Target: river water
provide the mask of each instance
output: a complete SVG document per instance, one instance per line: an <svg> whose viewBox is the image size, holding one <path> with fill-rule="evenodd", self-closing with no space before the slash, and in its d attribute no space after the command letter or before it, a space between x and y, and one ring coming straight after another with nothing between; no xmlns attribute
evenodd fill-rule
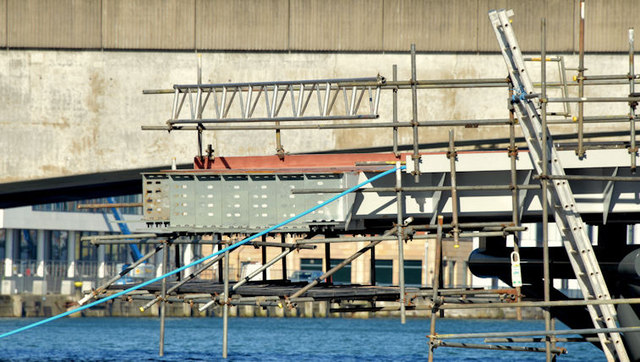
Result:
<svg viewBox="0 0 640 362"><path fill-rule="evenodd" d="M231 318L229 324L229 361L409 361L426 360L427 347L428 321L423 319L410 319L402 326L398 319L284 318ZM75 318L59 320L0 340L0 359L27 361L58 360L125 360L208 361L221 359L222 333L222 320L218 318L167 318L165 357L158 357L159 320L155 318ZM544 330L544 321L480 320L462 320L442 319L437 322L437 333L497 332L504 331ZM436 361L544 361L543 353L438 348L435 353ZM595 347L586 343L561 344L570 352L560 357L558 361L589 361L604 360L603 354ZM33 322L38 319L6 319L0 319L0 334ZM479 344L483 340L465 340Z"/></svg>

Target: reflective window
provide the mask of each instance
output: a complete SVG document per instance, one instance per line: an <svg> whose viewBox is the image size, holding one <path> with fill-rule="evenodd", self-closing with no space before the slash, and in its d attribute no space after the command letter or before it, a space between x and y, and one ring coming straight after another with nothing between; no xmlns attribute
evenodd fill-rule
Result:
<svg viewBox="0 0 640 362"><path fill-rule="evenodd" d="M70 212L97 213L111 213L111 209L106 209L102 208L98 209L78 209L78 205L83 204L105 204L109 203L108 198L98 198L96 199L92 199L77 201L62 202L38 205L31 206L34 211L47 211ZM126 195L114 197L113 198L116 203L139 203L143 200L141 194L134 195ZM142 214L142 211L140 207L128 207L126 208L119 208L117 209L120 213L133 215L138 214Z"/></svg>
<svg viewBox="0 0 640 362"><path fill-rule="evenodd" d="M50 255L49 259L63 261L67 260L68 250L68 243L69 231L51 231L51 244Z"/></svg>
<svg viewBox="0 0 640 362"><path fill-rule="evenodd" d="M305 271L323 271L322 259L318 258L303 258L302 257L301 262L300 270Z"/></svg>
<svg viewBox="0 0 640 362"><path fill-rule="evenodd" d="M6 256L5 250L6 240L6 230L4 229L0 229L0 260L4 260ZM0 271L0 272L4 272L2 271Z"/></svg>
<svg viewBox="0 0 640 362"><path fill-rule="evenodd" d="M348 264L336 272L332 277L332 282L335 284L351 284L351 264ZM336 266L341 263L345 259L330 259L330 267L332 268Z"/></svg>
<svg viewBox="0 0 640 362"><path fill-rule="evenodd" d="M384 260L376 259L375 263L376 285L393 285L393 260Z"/></svg>
<svg viewBox="0 0 640 362"><path fill-rule="evenodd" d="M405 285L410 286L414 286L419 287L422 283L422 260L404 260L404 271Z"/></svg>
<svg viewBox="0 0 640 362"><path fill-rule="evenodd" d="M18 251L18 260L36 260L37 256L37 230L20 230L19 238Z"/></svg>

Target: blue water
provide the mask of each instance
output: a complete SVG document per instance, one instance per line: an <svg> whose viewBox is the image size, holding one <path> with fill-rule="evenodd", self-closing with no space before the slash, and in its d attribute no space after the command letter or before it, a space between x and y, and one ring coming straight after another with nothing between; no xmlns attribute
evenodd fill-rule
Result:
<svg viewBox="0 0 640 362"><path fill-rule="evenodd" d="M409 319L404 326L396 319L369 319L231 318L229 328L229 361L407 361L426 360L428 321L423 319ZM27 361L58 360L125 360L208 361L221 359L222 323L221 318L167 318L165 358L157 357L159 322L158 318L78 318L64 319L0 340L0 359ZM489 332L544 329L543 321L479 320L458 320L442 319L437 322L437 333ZM537 361L544 360L544 354L538 353L438 348L435 353L436 361ZM572 343L564 345L570 352L558 358L559 361L585 361L604 360L602 353L589 343ZM36 321L36 319L0 319L0 332L5 332ZM476 343L482 340L467 340Z"/></svg>

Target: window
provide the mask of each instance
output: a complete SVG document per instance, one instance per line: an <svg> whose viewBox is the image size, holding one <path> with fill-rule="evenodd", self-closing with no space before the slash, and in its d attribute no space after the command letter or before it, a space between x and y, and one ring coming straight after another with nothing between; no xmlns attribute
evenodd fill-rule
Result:
<svg viewBox="0 0 640 362"><path fill-rule="evenodd" d="M33 211L46 211L69 212L98 213L111 213L111 209L78 209L78 205L83 204L98 204L109 203L108 198L98 198L96 199L92 199L77 201L60 202L56 203L37 205L32 206ZM136 194L134 195L128 195L118 196L113 198L116 203L137 203L141 202L142 198L141 194ZM118 211L123 214L129 214L131 215L142 214L141 208L137 207L128 207L126 208L118 208Z"/></svg>
<svg viewBox="0 0 640 362"><path fill-rule="evenodd" d="M457 286L456 279L456 261L454 260L445 260L447 261L443 261L444 265L444 270L446 271L446 275L445 284L448 287L455 287Z"/></svg>
<svg viewBox="0 0 640 362"><path fill-rule="evenodd" d="M95 232L90 232L84 231L80 233L78 239L77 237L76 247L78 251L75 258L79 261L98 261L97 251L97 247L92 244L88 242L79 242L80 239L85 236L96 235L99 233Z"/></svg>
<svg viewBox="0 0 640 362"><path fill-rule="evenodd" d="M470 287L468 279L469 277L468 261L463 261L462 268L462 282L460 286L463 287Z"/></svg>
<svg viewBox="0 0 640 362"><path fill-rule="evenodd" d="M104 244L105 250L105 262L125 263L129 262L128 261L128 256L130 248L129 244Z"/></svg>
<svg viewBox="0 0 640 362"><path fill-rule="evenodd" d="M6 230L4 229L0 229L0 261L2 261L4 260L6 256L5 252L6 236ZM4 271L0 271L1 274Z"/></svg>
<svg viewBox="0 0 640 362"><path fill-rule="evenodd" d="M51 231L51 239L50 260L67 260L67 256L68 250L67 251L68 239L68 231Z"/></svg>
<svg viewBox="0 0 640 362"><path fill-rule="evenodd" d="M418 287L422 285L422 277L421 279L422 271L422 264L421 260L404 260L404 273L405 285L412 286L416 286Z"/></svg>
<svg viewBox="0 0 640 362"><path fill-rule="evenodd" d="M393 285L393 260L383 260L375 259L376 285Z"/></svg>
<svg viewBox="0 0 640 362"><path fill-rule="evenodd" d="M19 260L36 260L37 256L37 234L36 230L21 230L20 233L18 249L18 256Z"/></svg>
<svg viewBox="0 0 640 362"><path fill-rule="evenodd" d="M339 270L332 276L332 280L334 284L351 284L351 264L348 264ZM336 266L341 263L345 259L330 259L330 267L332 268Z"/></svg>
<svg viewBox="0 0 640 362"><path fill-rule="evenodd" d="M317 258L303 258L302 257L301 262L300 270L305 271L323 271L322 260L323 259Z"/></svg>

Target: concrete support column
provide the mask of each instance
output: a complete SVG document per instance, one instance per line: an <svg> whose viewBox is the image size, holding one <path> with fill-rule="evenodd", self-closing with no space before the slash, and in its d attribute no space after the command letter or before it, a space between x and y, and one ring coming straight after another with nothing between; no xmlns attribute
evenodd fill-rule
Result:
<svg viewBox="0 0 640 362"><path fill-rule="evenodd" d="M16 242L18 238L16 236L16 230L12 229L5 229L5 250L4 269L2 272L4 277L0 285L0 294L5 295L9 295L13 294L16 290L15 280L12 278L13 274L13 262L16 248L14 248Z"/></svg>
<svg viewBox="0 0 640 362"><path fill-rule="evenodd" d="M16 231L13 229L5 229L5 250L4 269L3 274L5 278L10 278L13 274L13 268L14 252L14 248L16 237L15 238Z"/></svg>
<svg viewBox="0 0 640 362"><path fill-rule="evenodd" d="M156 253L154 256L154 265L156 265L155 276L158 277L164 274L164 258L163 254L165 251L161 252L163 253ZM171 248L168 244L164 247L168 250L166 252L170 254ZM169 260L168 258L171 256L167 256L167 260Z"/></svg>
<svg viewBox="0 0 640 362"><path fill-rule="evenodd" d="M37 257L36 276L41 278L45 276L45 230L37 230L36 243L37 241Z"/></svg>
<svg viewBox="0 0 640 362"><path fill-rule="evenodd" d="M186 265L191 263L194 259L194 245L190 244L187 244L182 246L183 254L183 265ZM193 271L194 271L194 267L188 268L183 271L183 275L186 276L190 275Z"/></svg>
<svg viewBox="0 0 640 362"><path fill-rule="evenodd" d="M76 261L75 257L76 243L76 239L77 231L69 231L67 243L67 278L72 279L76 277Z"/></svg>
<svg viewBox="0 0 640 362"><path fill-rule="evenodd" d="M98 254L98 266L97 275L98 279L101 279L106 277L106 273L105 252L105 245L99 245L97 250Z"/></svg>
<svg viewBox="0 0 640 362"><path fill-rule="evenodd" d="M46 295L48 290L46 277L45 272L45 263L48 257L47 252L46 243L50 241L50 231L41 230L37 230L36 238L37 246L36 263L37 261L35 277L37 278L33 282L33 293L37 295Z"/></svg>

